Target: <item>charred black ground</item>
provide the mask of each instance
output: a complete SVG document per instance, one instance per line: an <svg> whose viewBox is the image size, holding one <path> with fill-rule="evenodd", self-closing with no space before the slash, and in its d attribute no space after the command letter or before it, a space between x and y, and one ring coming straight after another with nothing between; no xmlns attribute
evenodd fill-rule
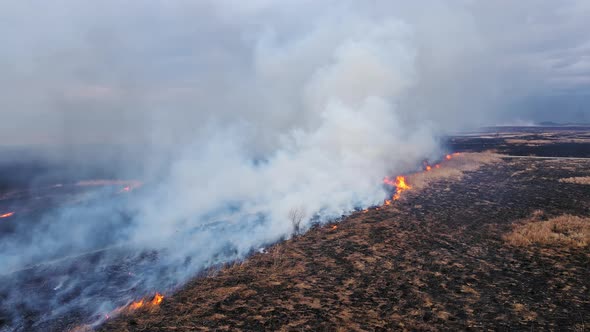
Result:
<svg viewBox="0 0 590 332"><path fill-rule="evenodd" d="M552 127L489 127L473 134L450 137L447 143L451 151L462 151L479 152L489 150L494 150L501 154L524 156L528 155L550 157L590 157L590 126L556 126Z"/></svg>
<svg viewBox="0 0 590 332"><path fill-rule="evenodd" d="M582 330L590 325L590 247L556 247L536 245L515 248L502 239L515 223L527 218L537 210L542 210L547 217L569 214L590 217L590 185L559 182L562 178L590 176L590 159L550 159L505 157L501 161L464 174L463 179L439 181L420 191L407 191L402 199L385 208L351 215L333 229L332 225L314 228L304 235L269 248L267 252L254 255L242 263L213 270L195 279L172 295L168 295L160 306L111 319L98 329L105 331L272 330L440 330L489 329L512 330L551 329ZM585 128L517 130L501 128L492 133L452 137L448 143L453 150L478 151L493 149L503 154L525 156L590 157L589 133ZM1 277L4 284L34 292L46 291L49 297L54 280L61 276L87 270L92 272L93 257L100 259L98 252L55 265L47 265ZM21 307L25 321L18 330L60 331L73 329L88 321L84 311L79 308L64 313L61 319L39 323L40 312L28 311L24 299ZM142 262L124 262L124 248L120 248L122 261L113 263L101 273L110 275L114 291L118 278L128 278L128 268L143 264L154 258L148 254ZM10 318L0 306L0 332L10 324ZM575 146L560 153L559 143Z"/></svg>
<svg viewBox="0 0 590 332"><path fill-rule="evenodd" d="M537 210L543 210L548 217L566 214L590 216L590 186L558 182L562 178L590 175L590 160L510 158L466 174L462 180L437 182L419 193L407 192L405 199L388 208L352 215L334 228L330 226L314 229L303 236L275 246L265 254L255 255L242 264L226 267L208 277L195 279L156 310L118 318L103 326L101 331L272 330L300 330L323 331L346 330L462 330L467 329L534 330L539 329L584 330L590 322L590 249L539 246L517 247L507 245L502 236L511 230L513 223L528 217ZM511 145L505 142L495 147L502 152L523 151L528 143ZM587 145L583 144L574 149L565 151L565 156L588 156ZM585 132L553 131L553 137L578 135L587 137ZM552 150L534 145L521 155ZM473 146L480 138L456 138ZM529 140L529 133L524 133L518 139Z"/></svg>

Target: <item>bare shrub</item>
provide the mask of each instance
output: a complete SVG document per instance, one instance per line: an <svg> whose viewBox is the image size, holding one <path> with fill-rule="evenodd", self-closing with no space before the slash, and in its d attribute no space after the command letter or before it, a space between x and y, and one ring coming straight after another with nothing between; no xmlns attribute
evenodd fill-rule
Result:
<svg viewBox="0 0 590 332"><path fill-rule="evenodd" d="M275 245L268 249L267 255L271 259L271 263L269 271L271 273L276 273L282 270L284 265L286 256L285 253L285 249L280 245Z"/></svg>
<svg viewBox="0 0 590 332"><path fill-rule="evenodd" d="M288 214L288 218L290 221L293 227L293 236L296 236L300 234L302 230L301 228L301 224L305 216L305 210L303 207L299 206L300 207L295 207L290 210Z"/></svg>
<svg viewBox="0 0 590 332"><path fill-rule="evenodd" d="M587 247L590 243L590 218L586 217L580 217L567 214L543 221L541 221L539 215L534 215L529 219L516 225L510 233L504 236L504 240L512 245L519 246L527 246L535 244L548 245L557 245L573 247Z"/></svg>
<svg viewBox="0 0 590 332"><path fill-rule="evenodd" d="M584 177L577 177L563 178L558 181L564 183L581 184L590 185L590 176L586 176Z"/></svg>

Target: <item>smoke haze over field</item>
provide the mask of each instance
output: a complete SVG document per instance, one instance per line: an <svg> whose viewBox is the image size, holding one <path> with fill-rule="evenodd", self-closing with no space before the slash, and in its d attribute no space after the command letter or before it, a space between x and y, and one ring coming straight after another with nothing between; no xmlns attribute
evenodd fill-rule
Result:
<svg viewBox="0 0 590 332"><path fill-rule="evenodd" d="M123 2L111 0L95 3L61 0L48 4L42 1L6 2L0 4L1 26L4 37L0 58L3 120L0 126L0 139L3 145L96 143L187 144L195 141L195 132L207 124L246 123L251 131L247 136L264 152L276 147L276 135L290 130L317 125L318 110L310 106L319 93L354 93L346 101L359 98L371 87L361 88L367 80L378 79L380 84L400 85L406 89L395 94L396 102L408 106L397 111L404 119L422 122L427 119L442 129L470 124L486 124L490 121L516 119L567 121L588 120L588 37L590 10L586 1L493 1L434 1L413 5L400 1L373 1L369 4L347 1L283 1L280 6L271 1L173 1ZM314 77L323 75L349 44L359 42L368 25L388 20L397 23L395 39L406 44L383 55L387 60L413 62L397 65L395 78L384 72L381 78L366 75L353 85L337 86L332 81L331 91L313 92ZM549 118L546 109L535 115L540 100L547 100L560 109L560 115ZM357 65L358 72L350 71L339 75L364 74L361 65Z"/></svg>
<svg viewBox="0 0 590 332"><path fill-rule="evenodd" d="M548 120L547 110L536 111L538 100L551 100L563 121L589 121L587 88L590 82L589 48L590 8L586 1L493 1L427 1L415 6L402 1L281 1L209 1L83 2L70 0L0 3L0 29L5 37L0 52L0 110L0 145L44 147L43 158L103 165L119 175L134 174L124 164L130 161L137 165L135 176L147 182L146 190L129 201L67 208L45 216L42 231L25 226L0 245L0 275L47 259L121 243L170 253L162 257L162 265L172 269L165 279L147 274L133 281L148 290L180 284L207 265L239 257L292 233L288 212L297 207L305 210L305 228L313 220L327 220L382 201L387 196L380 184L384 176L409 171L424 158L440 156L439 137L451 131L495 122ZM80 304L98 310L109 306L89 295ZM119 152L103 148L94 150L93 146L116 146Z"/></svg>

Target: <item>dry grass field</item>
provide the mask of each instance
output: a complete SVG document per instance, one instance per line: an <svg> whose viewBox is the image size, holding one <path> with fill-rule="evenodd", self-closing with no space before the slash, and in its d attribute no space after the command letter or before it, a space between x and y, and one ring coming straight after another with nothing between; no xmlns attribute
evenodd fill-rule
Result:
<svg viewBox="0 0 590 332"><path fill-rule="evenodd" d="M558 180L561 182L568 183L581 184L590 185L590 176L581 176L579 177L573 177L565 178Z"/></svg>
<svg viewBox="0 0 590 332"><path fill-rule="evenodd" d="M587 177L590 160L517 158L489 153L463 153L439 169L407 176L411 188L392 204L355 213L337 223L315 227L305 234L273 246L264 253L255 254L244 261L209 270L166 298L160 307L122 315L103 324L101 331L269 331L514 330L587 330L590 323L590 249L587 242L590 219L590 191L584 183L564 179Z"/></svg>
<svg viewBox="0 0 590 332"><path fill-rule="evenodd" d="M543 214L540 212L519 224L515 225L514 230L505 236L505 240L512 245L520 246L541 245L551 246L586 247L590 244L590 218L574 216L568 214L555 217L547 220L543 220L539 218Z"/></svg>

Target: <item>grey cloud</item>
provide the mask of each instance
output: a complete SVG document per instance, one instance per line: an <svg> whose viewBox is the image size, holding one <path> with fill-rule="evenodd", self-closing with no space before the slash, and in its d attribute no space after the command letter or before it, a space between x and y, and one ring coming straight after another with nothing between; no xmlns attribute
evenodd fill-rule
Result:
<svg viewBox="0 0 590 332"><path fill-rule="evenodd" d="M370 17L391 17L406 23L415 36L420 64L418 89L407 103L429 108L442 107L440 119L467 113L470 124L484 123L504 114L502 107L507 99L542 95L553 89L574 91L587 88L588 20L590 12L584 1L497 1L429 2L416 5L399 2L373 2L369 4L330 1L318 2L287 1L280 6L268 1L241 2L231 1L200 2L180 1L119 2L109 1L94 3L62 0L51 4L38 1L1 3L4 43L0 57L3 118L0 128L3 144L17 144L21 142L62 143L62 131L68 130L81 142L117 141L111 130L121 130L121 141L145 142L154 129L160 136L150 139L175 143L190 141L190 128L186 128L186 119L194 123L216 119L239 119L255 123L260 112L273 117L282 131L290 126L281 119L293 119L276 108L301 108L291 97L288 103L276 104L282 93L293 94L298 92L273 90L278 96L268 96L256 82L270 78L256 62L257 45L272 33L277 42L295 38L310 31L327 17L344 20L348 11L356 11ZM275 76L274 82L262 82L287 88L290 83ZM479 105L491 105L478 114L466 110ZM288 64L304 69L305 63ZM35 119L44 119L42 127ZM274 108L270 113L260 110Z"/></svg>

